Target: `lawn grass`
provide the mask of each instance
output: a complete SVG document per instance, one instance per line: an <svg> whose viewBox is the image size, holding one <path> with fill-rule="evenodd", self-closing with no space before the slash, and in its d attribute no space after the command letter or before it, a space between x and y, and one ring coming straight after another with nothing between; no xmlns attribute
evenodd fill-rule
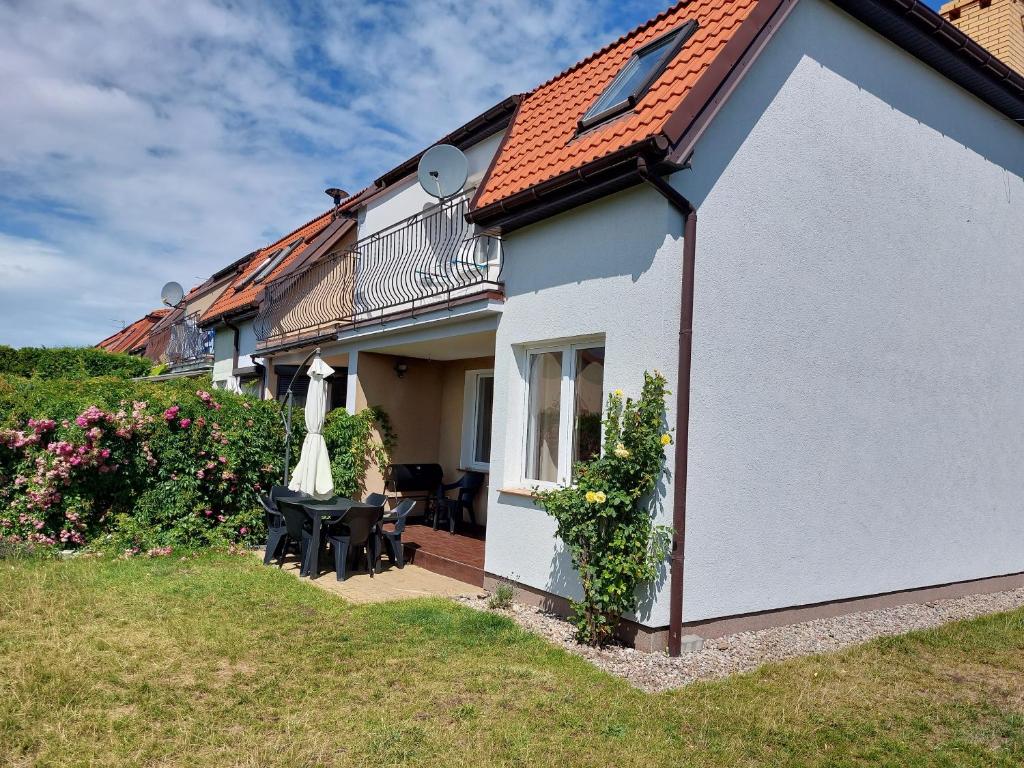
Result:
<svg viewBox="0 0 1024 768"><path fill-rule="evenodd" d="M840 654L771 664L752 674L657 695L646 694L525 632L505 618L433 599L357 607L246 557L207 555L194 560L0 561L0 766L17 766L513 766L1022 765L1024 758L1024 610L868 644Z"/></svg>

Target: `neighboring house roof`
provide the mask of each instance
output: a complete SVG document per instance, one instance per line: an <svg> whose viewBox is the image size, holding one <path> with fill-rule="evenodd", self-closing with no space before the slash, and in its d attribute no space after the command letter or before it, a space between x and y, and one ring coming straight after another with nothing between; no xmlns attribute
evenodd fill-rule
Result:
<svg viewBox="0 0 1024 768"><path fill-rule="evenodd" d="M201 323L208 324L229 315L240 314L255 310L261 293L265 286L285 272L295 260L301 257L309 245L332 221L332 209L316 217L269 245L254 252L233 279L231 283L201 317ZM271 271L256 282L253 278L266 264L268 259L276 252L292 243L297 237L302 239Z"/></svg>
<svg viewBox="0 0 1024 768"><path fill-rule="evenodd" d="M638 160L660 165L667 172L684 162L697 139L749 65L792 8L796 0L691 0L677 4L545 83L524 98L486 177L472 200L470 218L480 224L508 231L639 182ZM832 0L835 4L1016 121L1024 121L1024 79L918 0ZM578 123L638 49L694 19L700 26L627 112L581 131Z"/></svg>
<svg viewBox="0 0 1024 768"><path fill-rule="evenodd" d="M169 313L170 309L157 309L146 314L121 330L98 343L96 347L109 352L120 353L130 353L139 351L145 348L153 328L163 317Z"/></svg>

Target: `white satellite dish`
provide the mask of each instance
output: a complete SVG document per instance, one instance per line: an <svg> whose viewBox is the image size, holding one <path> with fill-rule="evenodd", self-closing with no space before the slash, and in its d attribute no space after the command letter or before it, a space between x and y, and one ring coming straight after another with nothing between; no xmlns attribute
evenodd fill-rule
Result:
<svg viewBox="0 0 1024 768"><path fill-rule="evenodd" d="M453 196L462 190L468 178L468 161L465 155L457 148L451 145L441 144L432 147L423 154L418 165L418 175L419 183L428 194L442 199Z"/></svg>
<svg viewBox="0 0 1024 768"><path fill-rule="evenodd" d="M171 307L176 307L182 300L184 296L184 292L182 286L176 282L172 281L165 284L161 290L161 299L164 304Z"/></svg>

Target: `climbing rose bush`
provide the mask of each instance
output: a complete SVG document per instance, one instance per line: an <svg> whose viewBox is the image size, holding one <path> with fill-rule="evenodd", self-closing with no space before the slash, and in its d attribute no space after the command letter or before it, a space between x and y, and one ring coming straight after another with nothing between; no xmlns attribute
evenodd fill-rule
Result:
<svg viewBox="0 0 1024 768"><path fill-rule="evenodd" d="M672 528L653 524L652 499L664 466L666 450L673 440L665 430L666 379L659 373L645 373L641 396L636 402L617 389L608 396L603 425L603 449L601 457L577 465L574 469L574 482L569 486L533 493L536 500L557 522L557 534L566 545L581 581L583 598L573 603L578 642L598 646L605 644L613 635L624 614L636 611L639 587L654 580L670 549Z"/></svg>
<svg viewBox="0 0 1024 768"><path fill-rule="evenodd" d="M0 378L0 539L46 546L76 547L99 540L130 551L159 553L172 546L194 546L256 538L262 530L256 495L270 486L280 471L283 435L278 404L220 391L213 392L196 382L140 383L106 378L56 382Z"/></svg>

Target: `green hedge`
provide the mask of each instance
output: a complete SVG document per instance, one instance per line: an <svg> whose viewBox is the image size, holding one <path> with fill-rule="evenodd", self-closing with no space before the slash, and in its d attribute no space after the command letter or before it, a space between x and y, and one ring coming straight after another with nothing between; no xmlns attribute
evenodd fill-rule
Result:
<svg viewBox="0 0 1024 768"><path fill-rule="evenodd" d="M275 401L265 401L210 388L208 380L181 379L162 382L139 382L111 377L71 380L30 379L0 376L0 540L66 547L95 542L130 551L179 546L193 547L234 541L257 542L265 532L257 495L280 481L284 437L280 406ZM324 434L331 456L337 494L360 496L369 462L385 463L394 439L384 412L370 408L352 416L340 408L327 416ZM294 410L292 458L297 463L305 433L302 408Z"/></svg>
<svg viewBox="0 0 1024 768"><path fill-rule="evenodd" d="M17 349L0 344L0 375L15 376L28 378L71 379L112 376L120 378L130 378L148 375L151 367L150 361L139 357L123 354L116 354L93 348L83 347L44 348L26 347Z"/></svg>
<svg viewBox="0 0 1024 768"><path fill-rule="evenodd" d="M283 434L278 404L215 390L192 379L148 384L110 377L69 381L0 377L0 537L48 545L75 546L100 539L125 548L204 545L232 540L256 540L263 530L257 495L279 479Z"/></svg>

